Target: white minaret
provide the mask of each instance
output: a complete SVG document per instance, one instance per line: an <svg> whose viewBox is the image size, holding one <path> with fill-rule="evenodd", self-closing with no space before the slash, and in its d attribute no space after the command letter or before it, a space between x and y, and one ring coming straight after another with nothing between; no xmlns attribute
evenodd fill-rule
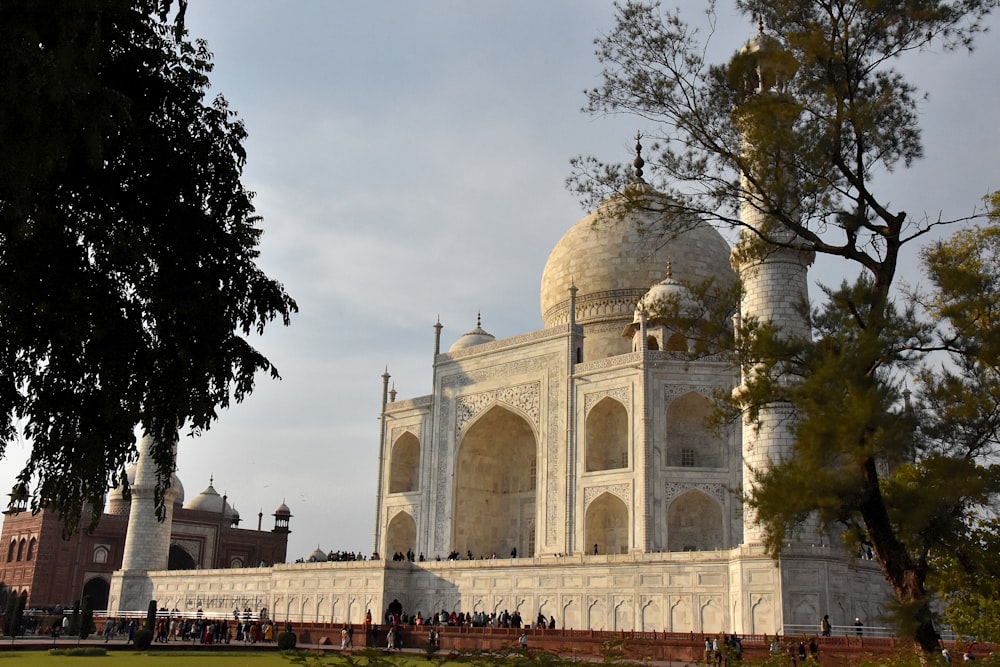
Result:
<svg viewBox="0 0 1000 667"><path fill-rule="evenodd" d="M803 316L802 307L806 303L808 288L807 273L815 253L795 248L795 234L770 220L758 191L744 172L742 183L741 221L754 229L765 231L769 238L793 247L763 246L756 234L744 229L739 243L732 253L732 264L743 282L744 294L741 304L741 323L753 318L777 325L786 336L809 336L808 324ZM740 54L751 61L748 98L735 112L736 121L741 127L745 147L753 146L754 109L761 96L783 97L785 84L794 73L795 66L788 53L781 50L776 40L765 36L762 31ZM754 485L754 470L766 469L770 462L783 459L790 453L794 440L794 412L791 405L777 404L760 411L759 425L744 423L742 437L744 490L749 491ZM763 542L764 530L759 526L755 513L748 509L743 516L743 542L749 544ZM766 104L769 114L780 113L780 105ZM793 120L794 108L790 103L788 123Z"/></svg>
<svg viewBox="0 0 1000 667"><path fill-rule="evenodd" d="M152 585L146 573L151 570L167 570L173 509L179 490L172 485L166 492L164 498L164 520L157 519L155 508L156 466L150 452L153 442L149 436L144 436L140 443L135 479L130 489L131 495L130 511L122 563L122 568L113 575L108 607L114 611L145 611L152 594ZM176 450L172 453L176 459Z"/></svg>
<svg viewBox="0 0 1000 667"><path fill-rule="evenodd" d="M123 557L122 570L167 570L172 516L174 504L178 491L173 485L167 491L164 498L164 518L162 522L157 519L155 508L155 490L157 479L156 465L150 453L152 439L145 435L140 442L140 454L138 459L135 480L131 488L131 507Z"/></svg>

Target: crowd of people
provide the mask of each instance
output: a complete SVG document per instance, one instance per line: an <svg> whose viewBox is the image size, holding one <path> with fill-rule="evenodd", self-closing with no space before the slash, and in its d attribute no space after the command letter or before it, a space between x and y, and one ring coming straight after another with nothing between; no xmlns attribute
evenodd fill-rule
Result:
<svg viewBox="0 0 1000 667"><path fill-rule="evenodd" d="M361 552L351 552L338 550L329 552L326 557L324 562L334 562L363 561L367 560ZM325 559L310 556L307 561L305 558L297 558L294 563L317 562L321 562ZM373 554L372 560L378 560L378 554Z"/></svg>
<svg viewBox="0 0 1000 667"><path fill-rule="evenodd" d="M225 619L191 618L173 616L157 618L153 628L153 641L161 643L176 642L186 642L206 644L227 644L234 640L250 644L275 642L277 636L277 629L271 619L255 620L249 618L229 620ZM107 641L115 639L124 639L128 642L132 642L141 624L141 620L121 618L109 618L105 620L101 635Z"/></svg>

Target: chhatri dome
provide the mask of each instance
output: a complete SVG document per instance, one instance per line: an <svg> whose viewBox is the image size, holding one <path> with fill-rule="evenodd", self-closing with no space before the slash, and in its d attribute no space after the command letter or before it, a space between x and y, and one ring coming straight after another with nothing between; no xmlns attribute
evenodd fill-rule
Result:
<svg viewBox="0 0 1000 667"><path fill-rule="evenodd" d="M484 343L491 342L496 340L495 336L482 329L481 324L481 313L477 313L477 323L476 328L457 339L449 349L449 352L454 352L478 345Z"/></svg>
<svg viewBox="0 0 1000 667"><path fill-rule="evenodd" d="M674 304L683 311L685 307L697 307L697 301L689 288L674 278L673 273L672 261L668 261L665 278L651 287L638 302L635 308L633 316L633 324L638 324L641 320L642 314L645 313L648 322L664 318L669 316L669 305Z"/></svg>
<svg viewBox="0 0 1000 667"><path fill-rule="evenodd" d="M190 501L184 505L185 509L221 514L225 517L233 520L238 523L239 519L239 514L230 504L225 497L219 495L214 486L214 478L210 477L210 482L207 488Z"/></svg>
<svg viewBox="0 0 1000 667"><path fill-rule="evenodd" d="M641 179L642 158L636 155L636 178L623 194L610 198L568 230L551 252L542 275L540 298L543 323L546 328L569 323L570 287L576 286L576 322L584 326L590 348L587 360L628 352L631 344L620 340L622 329L632 322L636 305L653 285L663 280L669 262L673 280L682 284L699 284L713 277L720 287L731 285L736 278L730 263L730 247L720 233L705 221L684 218L671 226L666 219L666 198ZM668 227L674 227L672 232L663 234Z"/></svg>

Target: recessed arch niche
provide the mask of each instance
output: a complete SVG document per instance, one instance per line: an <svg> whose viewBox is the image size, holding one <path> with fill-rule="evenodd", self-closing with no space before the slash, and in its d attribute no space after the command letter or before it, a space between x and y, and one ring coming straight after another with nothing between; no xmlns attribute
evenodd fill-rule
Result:
<svg viewBox="0 0 1000 667"><path fill-rule="evenodd" d="M629 534L629 517L627 505L618 497L610 493L604 492L587 506L586 519L585 548L588 553L592 553L596 544L598 554L620 554L628 552Z"/></svg>
<svg viewBox="0 0 1000 667"><path fill-rule="evenodd" d="M420 444L415 435L410 432L406 432L393 443L390 456L389 493L399 493L417 491L419 487L419 474Z"/></svg>
<svg viewBox="0 0 1000 667"><path fill-rule="evenodd" d="M536 503L536 463L537 441L531 425L524 417L504 407L497 405L490 408L468 427L459 445L456 459L453 515L452 548L464 555L469 551L476 557L495 554L506 555L515 547L520 555L532 556L534 541L529 534L533 529Z"/></svg>
<svg viewBox="0 0 1000 667"><path fill-rule="evenodd" d="M169 548L168 557L168 570L192 570L197 568L197 564L193 556L183 547L178 544L171 544Z"/></svg>
<svg viewBox="0 0 1000 667"><path fill-rule="evenodd" d="M713 409L710 400L696 392L689 392L673 400L667 408L666 422L667 438L667 466L679 467L719 468L723 466L724 436L709 427L708 421Z"/></svg>
<svg viewBox="0 0 1000 667"><path fill-rule="evenodd" d="M104 579L100 577L94 577L87 581L83 588L82 597L90 597L91 609L107 609L108 605L110 589L110 584Z"/></svg>
<svg viewBox="0 0 1000 667"><path fill-rule="evenodd" d="M628 413L624 405L613 398L605 397L596 403L587 414L585 425L586 433L586 468L587 472L624 468L628 468Z"/></svg>
<svg viewBox="0 0 1000 667"><path fill-rule="evenodd" d="M695 551L718 550L724 548L724 535L722 507L716 499L701 490L690 490L680 495L670 503L667 514L667 543L668 551Z"/></svg>
<svg viewBox="0 0 1000 667"><path fill-rule="evenodd" d="M387 527L386 560L390 559L392 554L399 553L405 554L411 550L415 550L416 536L416 526L414 518L408 513L401 511L391 519Z"/></svg>

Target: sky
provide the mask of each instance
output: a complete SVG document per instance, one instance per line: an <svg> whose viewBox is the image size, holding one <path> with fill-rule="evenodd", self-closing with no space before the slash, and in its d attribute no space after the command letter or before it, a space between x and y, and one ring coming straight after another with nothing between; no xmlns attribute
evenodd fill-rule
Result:
<svg viewBox="0 0 1000 667"><path fill-rule="evenodd" d="M289 562L316 549L372 553L382 376L387 369L400 400L430 394L435 320L443 323L442 349L475 326L480 311L483 328L500 339L540 329L539 280L550 250L585 211L564 185L572 156L589 153L606 161L629 162L636 132L653 130L646 120L628 116L594 117L581 112L585 90L601 82L593 40L613 28L613 4L596 0L295 0L190 0L186 21L191 36L205 38L215 59L211 94L223 94L248 127L246 184L263 219L259 265L297 300L300 310L287 329L275 323L254 343L277 365L282 381L259 378L252 397L220 414L218 424L198 438L182 437L177 466L188 501L212 482L240 513L245 527L256 528L258 511L269 531L274 509L284 501L292 510ZM910 169L878 177L881 190L912 218L921 214L955 217L970 213L988 191L1000 189L1000 126L995 117L1000 104L1000 46L991 34L981 38L974 54L933 52L901 59L898 66L930 97L920 105L926 157ZM756 32L756 26L721 2L712 51L724 60ZM0 466L0 478L13 482L28 445L14 443ZM697 7L687 15L692 24L708 27ZM837 268L818 264L826 282L836 279Z"/></svg>

